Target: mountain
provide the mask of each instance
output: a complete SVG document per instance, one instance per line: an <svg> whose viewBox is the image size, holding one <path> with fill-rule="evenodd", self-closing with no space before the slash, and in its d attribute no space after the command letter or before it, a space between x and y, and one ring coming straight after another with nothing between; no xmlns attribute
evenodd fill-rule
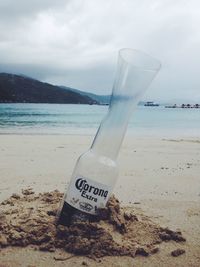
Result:
<svg viewBox="0 0 200 267"><path fill-rule="evenodd" d="M70 90L73 92L79 93L80 94L84 96L87 96L98 102L100 103L98 104L104 104L102 105L109 104L111 96L109 95L99 95L88 92L82 91L77 89L69 88L71 87L60 86L60 87L65 89Z"/></svg>
<svg viewBox="0 0 200 267"><path fill-rule="evenodd" d="M83 91L71 88L70 87L60 86L62 88L73 91L85 96L88 96L93 99L97 101L101 105L105 105L110 103L111 95L99 95L88 92ZM139 101L138 105L140 106L144 106L145 103L147 103L143 101Z"/></svg>
<svg viewBox="0 0 200 267"><path fill-rule="evenodd" d="M88 104L98 104L99 102L91 98L87 95L84 95L72 90L61 88L61 87L42 82L25 76L5 73L0 73L0 103L57 103Z"/></svg>
<svg viewBox="0 0 200 267"><path fill-rule="evenodd" d="M56 86L51 84L38 81L22 74L20 75L5 73L0 73L0 103L48 103L85 104L93 104L108 105L110 101L111 95L99 95L88 92L81 91L76 89L64 86ZM139 102L138 104L143 106L145 102Z"/></svg>

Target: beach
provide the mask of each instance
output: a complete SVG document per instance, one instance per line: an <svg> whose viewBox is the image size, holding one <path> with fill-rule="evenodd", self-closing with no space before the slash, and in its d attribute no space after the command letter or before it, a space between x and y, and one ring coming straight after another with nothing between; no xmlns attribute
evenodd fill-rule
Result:
<svg viewBox="0 0 200 267"><path fill-rule="evenodd" d="M199 31L200 17L200 1L130 1L108 1L103 4L99 1L11 1L1 0L0 5L1 38L0 43L0 246L0 267L200 267L200 78L199 74L200 64L200 35Z"/></svg>
<svg viewBox="0 0 200 267"><path fill-rule="evenodd" d="M80 266L84 261L89 266L192 266L196 267L200 265L200 182L199 178L200 168L200 139L188 136L184 138L138 137L127 134L121 149L119 157L120 175L114 191L122 206L131 207L137 212L141 212L147 216L153 221L164 227L169 227L174 230L181 230L187 241L182 245L186 253L178 257L171 257L170 252L181 245L174 242L167 242L161 245L160 251L154 255L147 257L105 257L99 262L83 257L77 256L65 261L57 261L56 266ZM1 134L0 139L0 201L5 200L14 193L20 193L22 189L31 188L37 193L51 191L57 189L63 193L69 181L77 158L90 147L93 139L92 135L85 136L81 135L23 135L11 134L7 135ZM37 251L30 248L7 247L1 250L1 266L55 266L55 261L53 253Z"/></svg>

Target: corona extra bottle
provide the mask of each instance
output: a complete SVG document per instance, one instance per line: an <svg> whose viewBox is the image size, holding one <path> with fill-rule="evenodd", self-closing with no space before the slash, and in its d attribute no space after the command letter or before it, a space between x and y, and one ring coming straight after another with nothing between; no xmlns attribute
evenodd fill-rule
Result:
<svg viewBox="0 0 200 267"><path fill-rule="evenodd" d="M76 164L69 184L58 212L57 220L57 224L70 225L71 221L76 219L83 220L87 217L96 215L99 208L104 208L112 192L118 177L118 167L117 158L128 124L129 119L141 97L148 87L160 68L160 62L145 53L135 50L126 48L119 51L117 70L108 112L102 121L92 144L89 150L80 156Z"/></svg>

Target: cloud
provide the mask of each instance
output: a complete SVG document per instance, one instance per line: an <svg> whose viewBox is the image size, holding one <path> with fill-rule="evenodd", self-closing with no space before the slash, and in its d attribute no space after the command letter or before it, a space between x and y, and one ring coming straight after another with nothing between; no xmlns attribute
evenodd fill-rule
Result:
<svg viewBox="0 0 200 267"><path fill-rule="evenodd" d="M0 16L2 21L6 21L6 22L10 21L12 24L12 22L16 22L16 19L28 18L29 17L33 18L35 14L36 15L41 12L45 12L50 10L54 10L60 7L62 8L68 2L64 0L55 1L53 0L42 0L44 1L36 0L32 1L20 0L16 1L10 0L1 0L0 3Z"/></svg>
<svg viewBox="0 0 200 267"><path fill-rule="evenodd" d="M200 24L200 3L196 0L187 1L183 0L172 1L168 0L123 0L91 1L87 0L59 1L44 0L40 1L22 1L0 0L0 71L6 71L22 73L45 81L100 93L110 92L116 66L118 50L123 47L131 47L140 49L160 59L162 63L162 70L152 85L146 97L161 100L169 101L173 99L188 99L192 100L193 96L199 97L200 80L197 72L200 68L200 52L199 48L200 40L200 34L198 28Z"/></svg>

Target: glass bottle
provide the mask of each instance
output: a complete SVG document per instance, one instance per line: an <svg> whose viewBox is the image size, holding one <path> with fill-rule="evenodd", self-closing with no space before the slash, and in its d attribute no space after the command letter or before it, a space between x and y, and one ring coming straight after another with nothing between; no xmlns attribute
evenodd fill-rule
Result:
<svg viewBox="0 0 200 267"><path fill-rule="evenodd" d="M90 149L79 157L76 164L72 175L71 180L60 207L57 218L57 224L70 225L71 221L77 219L84 220L89 216L97 215L98 208L104 208L112 192L118 176L118 167L117 158L128 124L129 119L143 94L161 67L160 62L145 53L132 49L124 48L119 51L117 70L108 112L102 121Z"/></svg>

